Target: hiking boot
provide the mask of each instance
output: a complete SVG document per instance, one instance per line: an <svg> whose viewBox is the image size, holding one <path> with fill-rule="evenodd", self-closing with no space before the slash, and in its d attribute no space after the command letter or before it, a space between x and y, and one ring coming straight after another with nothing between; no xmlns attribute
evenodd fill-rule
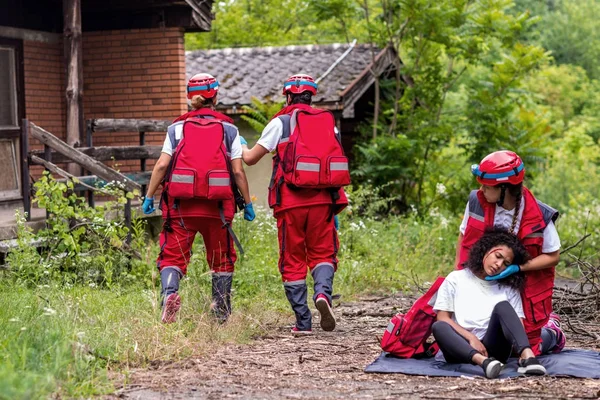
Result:
<svg viewBox="0 0 600 400"><path fill-rule="evenodd" d="M291 330L292 335L300 337L303 336L309 336L313 334L312 330L311 329L305 330L301 330L296 326L294 326Z"/></svg>
<svg viewBox="0 0 600 400"><path fill-rule="evenodd" d="M332 310L328 300L326 296L320 293L315 301L316 307L320 314L320 324L321 328L325 331L333 331L336 325L336 321Z"/></svg>
<svg viewBox="0 0 600 400"><path fill-rule="evenodd" d="M500 374L503 368L504 368L504 364L497 360L492 357L485 359L482 365L482 368L484 372L485 377L489 379L496 379Z"/></svg>
<svg viewBox="0 0 600 400"><path fill-rule="evenodd" d="M519 366L517 371L521 374L528 375L545 375L546 371L545 367L539 363L539 361L534 357L524 359L519 359L518 364Z"/></svg>
<svg viewBox="0 0 600 400"><path fill-rule="evenodd" d="M560 326L560 317L557 313L552 312L548 321L544 327L552 331L556 334L556 344L550 351L555 354L561 352L564 348L566 344L566 336L562 330Z"/></svg>
<svg viewBox="0 0 600 400"><path fill-rule="evenodd" d="M162 323L168 324L172 323L176 321L176 315L180 308L181 301L180 296L176 293L172 293L166 297L163 308L162 317Z"/></svg>

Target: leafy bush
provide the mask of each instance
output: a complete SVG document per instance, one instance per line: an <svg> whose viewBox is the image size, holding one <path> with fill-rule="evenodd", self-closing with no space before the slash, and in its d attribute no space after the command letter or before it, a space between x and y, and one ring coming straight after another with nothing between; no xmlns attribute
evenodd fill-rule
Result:
<svg viewBox="0 0 600 400"><path fill-rule="evenodd" d="M7 259L10 270L10 277L17 283L29 286L33 286L57 282L68 285L79 284L110 287L116 283L125 284L140 280L147 281L148 271L146 264L140 260L141 250L145 248L144 225L142 220L133 217L131 230L125 225L124 205L133 194L124 195L122 190L114 185L108 185L103 188L104 192L111 194L116 198L95 207L90 207L83 198L76 195L73 191L74 186L72 181L64 183L55 181L47 172L35 184L35 196L33 202L46 209L48 214L47 227L34 234L26 226L22 215L17 216L18 247L8 254Z"/></svg>

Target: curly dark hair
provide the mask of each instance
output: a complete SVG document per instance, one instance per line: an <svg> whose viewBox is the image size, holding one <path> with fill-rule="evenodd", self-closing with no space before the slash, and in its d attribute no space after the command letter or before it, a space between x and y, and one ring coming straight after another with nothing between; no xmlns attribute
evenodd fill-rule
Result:
<svg viewBox="0 0 600 400"><path fill-rule="evenodd" d="M508 232L506 229L494 227L486 230L481 238L474 244L469 253L469 257L465 266L477 276L483 269L483 261L486 253L495 247L502 245L506 246L512 250L514 254L513 264L521 265L525 263L530 257L524 246L516 236ZM524 283L524 274L521 272L502 279L498 280L498 284L512 287L521 290Z"/></svg>

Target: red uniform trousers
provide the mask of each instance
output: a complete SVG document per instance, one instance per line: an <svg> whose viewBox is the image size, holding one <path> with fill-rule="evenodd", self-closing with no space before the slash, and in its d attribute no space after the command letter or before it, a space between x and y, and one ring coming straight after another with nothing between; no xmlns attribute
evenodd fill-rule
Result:
<svg viewBox="0 0 600 400"><path fill-rule="evenodd" d="M216 273L233 273L236 254L232 238L227 229L223 227L220 219L208 217L177 217L171 219L171 233L163 227L160 237L161 250L157 260L159 270L168 267L177 267L185 276L190 258L192 246L196 233L200 232L204 240L208 264L211 270Z"/></svg>
<svg viewBox="0 0 600 400"><path fill-rule="evenodd" d="M283 282L292 282L306 280L307 267L312 271L318 264L331 264L335 271L337 267L337 255L339 244L337 232L334 226L333 218L330 219L331 205L324 204L287 209L276 214L278 230L279 248L280 248L279 269L282 275Z"/></svg>

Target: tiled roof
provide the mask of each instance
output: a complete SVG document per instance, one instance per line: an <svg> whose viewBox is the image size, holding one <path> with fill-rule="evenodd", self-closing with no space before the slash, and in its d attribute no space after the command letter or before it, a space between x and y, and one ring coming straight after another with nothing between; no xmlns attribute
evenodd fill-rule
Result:
<svg viewBox="0 0 600 400"><path fill-rule="evenodd" d="M253 48L242 48L186 52L186 69L188 80L194 73L205 72L213 74L221 84L219 91L219 108L229 108L250 104L252 97L273 101L283 100L281 90L284 80L293 74L306 73L318 79L343 55L350 45L346 44L334 44L330 45L317 45ZM356 45L319 83L319 91L314 99L315 103L334 103L342 100L342 92L350 86L363 72L372 61L372 55L369 45ZM376 56L379 50L375 49Z"/></svg>

